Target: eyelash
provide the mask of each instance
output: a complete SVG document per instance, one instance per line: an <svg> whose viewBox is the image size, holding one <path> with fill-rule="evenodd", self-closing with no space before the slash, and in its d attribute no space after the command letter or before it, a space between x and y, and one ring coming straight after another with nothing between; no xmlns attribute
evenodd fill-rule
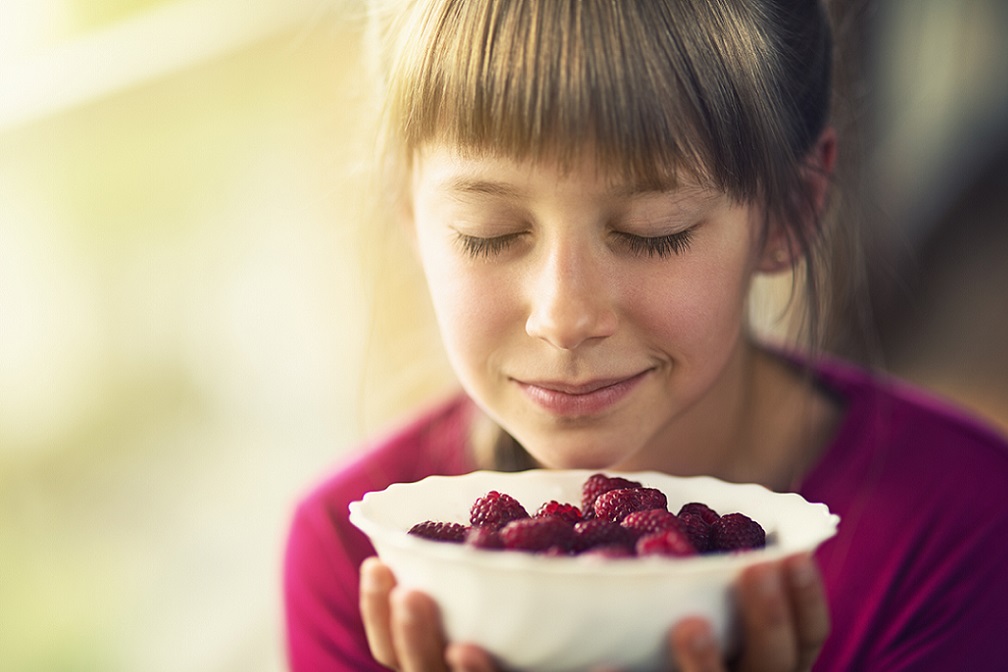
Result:
<svg viewBox="0 0 1008 672"><path fill-rule="evenodd" d="M506 250L521 234L517 233L488 238L475 237L457 233L456 238L458 243L464 253L473 258L488 258L496 255Z"/></svg>
<svg viewBox="0 0 1008 672"><path fill-rule="evenodd" d="M649 237L621 232L617 234L623 243L632 254L639 256L666 258L687 252L691 246L693 235L692 228L683 231L666 235ZM458 233L456 237L458 243L464 253L474 259L489 258L505 251L521 234L517 233L488 238L470 236Z"/></svg>
<svg viewBox="0 0 1008 672"><path fill-rule="evenodd" d="M626 233L618 234L631 253L640 256L667 258L673 255L679 255L688 251L692 243L693 235L693 229L687 229L680 232L666 235L650 237Z"/></svg>

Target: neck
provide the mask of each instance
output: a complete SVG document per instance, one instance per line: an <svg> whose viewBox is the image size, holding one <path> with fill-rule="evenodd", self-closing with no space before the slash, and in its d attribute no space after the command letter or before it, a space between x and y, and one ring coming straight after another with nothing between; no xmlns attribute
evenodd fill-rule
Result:
<svg viewBox="0 0 1008 672"><path fill-rule="evenodd" d="M711 475L728 481L758 483L774 490L791 490L819 454L832 434L839 416L839 409L806 378L786 364L748 340L741 344L710 392L662 436L661 457L656 461L654 451L629 468L659 469L679 475ZM683 446L683 450L673 450L669 446Z"/></svg>

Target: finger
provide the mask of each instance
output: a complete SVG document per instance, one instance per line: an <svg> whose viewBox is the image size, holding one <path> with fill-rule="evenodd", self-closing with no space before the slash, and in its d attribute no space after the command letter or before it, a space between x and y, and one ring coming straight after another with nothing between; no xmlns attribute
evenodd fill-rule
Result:
<svg viewBox="0 0 1008 672"><path fill-rule="evenodd" d="M745 672L765 672L795 669L797 644L789 601L784 589L780 563L767 563L753 567L745 571L739 581L739 601L743 646L739 668Z"/></svg>
<svg viewBox="0 0 1008 672"><path fill-rule="evenodd" d="M493 672L497 669L488 654L478 647L468 644L450 644L446 650L445 658L449 668L453 672Z"/></svg>
<svg viewBox="0 0 1008 672"><path fill-rule="evenodd" d="M797 644L797 669L805 670L810 668L821 650L830 630L830 616L822 579L814 561L810 554L801 554L787 559L784 564L789 588L791 606L795 621Z"/></svg>
<svg viewBox="0 0 1008 672"><path fill-rule="evenodd" d="M441 632L440 617L437 607L431 598L420 592L396 587L391 593L391 631L396 657L403 672L448 672L445 660L445 642Z"/></svg>
<svg viewBox="0 0 1008 672"><path fill-rule="evenodd" d="M398 666L390 628L390 594L396 584L395 578L389 569L377 557L371 557L364 560L360 568L360 587L359 606L368 643L373 657L380 663L388 667L394 668Z"/></svg>
<svg viewBox="0 0 1008 672"><path fill-rule="evenodd" d="M710 626L706 621L700 618L690 617L679 622L672 630L670 640L673 657L678 667L681 672L721 672L725 669Z"/></svg>

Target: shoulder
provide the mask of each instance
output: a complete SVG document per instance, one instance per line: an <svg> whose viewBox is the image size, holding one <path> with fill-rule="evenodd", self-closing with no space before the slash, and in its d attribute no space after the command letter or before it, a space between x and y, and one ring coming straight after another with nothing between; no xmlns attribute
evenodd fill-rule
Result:
<svg viewBox="0 0 1008 672"><path fill-rule="evenodd" d="M819 365L818 374L822 383L837 393L846 405L845 417L832 443L803 484L803 494L826 503L841 516L841 536L866 552L865 559L870 565L883 557L896 558L901 577L936 581L935 567L950 569L943 579L953 582L965 580L958 570L972 565L976 576L982 567L1001 566L1008 561L1008 507L1004 507L1004 493L1008 491L1008 443L1004 436L957 405L910 384L843 363L831 362ZM916 588L912 581L906 584L910 593Z"/></svg>
<svg viewBox="0 0 1008 672"><path fill-rule="evenodd" d="M891 549L895 539L903 539L907 550L918 542L941 553L939 539L953 540L962 533L963 522L970 519L974 538L986 537L987 541L1008 536L1008 508L1002 504L1008 487L1008 442L1000 433L951 402L909 384L841 362L818 363L816 373L823 385L837 395L844 407L844 417L832 441L800 486L805 497L824 502L840 515L847 530L871 533L870 547Z"/></svg>
<svg viewBox="0 0 1008 672"><path fill-rule="evenodd" d="M836 395L844 406L844 417L830 450L843 454L861 449L884 461L897 473L912 474L934 469L936 475L954 473L961 475L972 474L984 481L999 481L1008 485L1008 438L955 403L901 380L840 361L830 360L816 364L816 374L824 387Z"/></svg>
<svg viewBox="0 0 1008 672"><path fill-rule="evenodd" d="M392 483L416 480L435 473L456 473L466 469L466 442L468 422L473 408L466 398L458 397L426 412L365 446L352 457L311 487L297 502L290 519L283 562L283 587L289 659L292 669L347 669L372 670L380 667L371 659L358 612L357 575L360 562L374 551L367 537L349 522L348 506L369 491L382 489Z"/></svg>
<svg viewBox="0 0 1008 672"><path fill-rule="evenodd" d="M844 406L844 418L832 443L802 485L802 494L811 500L825 502L841 519L837 537L824 544L818 553L830 595L836 630L824 651L824 669L953 669L966 651L985 664L1000 659L1003 637L997 629L1008 615L1008 575L1002 571L1008 559L1008 508L1002 504L1008 485L1008 443L1003 436L953 403L906 383L839 362L817 363L815 372L822 385L836 395Z"/></svg>
<svg viewBox="0 0 1008 672"><path fill-rule="evenodd" d="M295 556L311 560L327 554L357 562L373 552L368 539L349 522L348 513L349 503L360 499L367 492L383 489L392 483L416 481L433 474L453 474L470 471L467 447L470 420L474 409L472 402L462 394L426 410L361 447L314 484L295 502L288 530L288 559Z"/></svg>

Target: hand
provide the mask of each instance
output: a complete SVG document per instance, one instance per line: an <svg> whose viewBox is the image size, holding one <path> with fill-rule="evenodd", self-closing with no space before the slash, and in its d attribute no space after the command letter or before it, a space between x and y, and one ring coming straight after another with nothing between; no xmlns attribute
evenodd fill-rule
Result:
<svg viewBox="0 0 1008 672"><path fill-rule="evenodd" d="M829 616L823 585L818 571L810 555L801 554L776 562L751 567L741 576L737 585L740 609L742 649L731 668L744 672L802 671L810 669L821 649L830 629ZM728 669L715 645L709 624L702 619L692 618L679 622L671 633L671 648L682 672L716 672Z"/></svg>
<svg viewBox="0 0 1008 672"><path fill-rule="evenodd" d="M437 606L432 599L423 593L398 587L391 571L374 556L363 561L360 570L360 609L371 653L377 661L390 668L404 672L495 672L496 668L487 654L476 647L463 644L446 645Z"/></svg>

